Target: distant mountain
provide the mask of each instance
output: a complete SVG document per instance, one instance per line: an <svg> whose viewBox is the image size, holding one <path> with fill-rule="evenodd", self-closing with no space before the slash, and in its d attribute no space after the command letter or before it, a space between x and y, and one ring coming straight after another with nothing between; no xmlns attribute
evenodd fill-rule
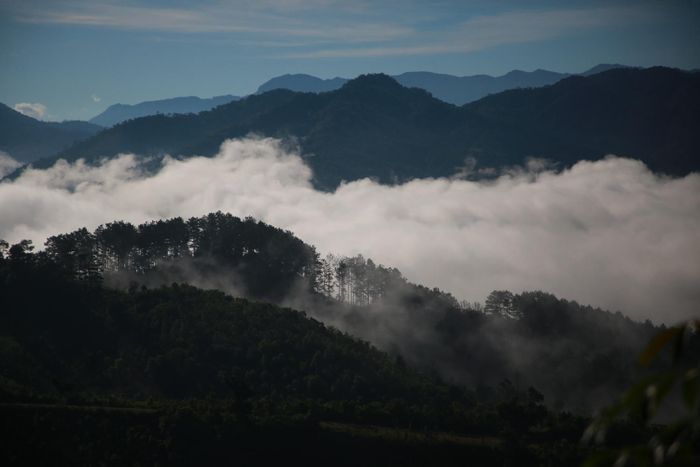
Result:
<svg viewBox="0 0 700 467"><path fill-rule="evenodd" d="M96 124L106 127L110 127L127 120L157 114L175 114L198 113L239 99L239 97L231 95L224 95L205 99L192 96L142 102L134 105L116 104L109 107L103 112L90 120L90 122Z"/></svg>
<svg viewBox="0 0 700 467"><path fill-rule="evenodd" d="M449 103L460 105L477 100L488 95L511 89L537 87L553 84L564 78L573 75L566 73L561 73L538 69L531 72L515 70L501 76L495 77L487 75L458 76L428 72L409 72L392 76L397 82L406 87L414 87L423 89L431 93L435 97ZM323 79L305 74L286 74L269 80L258 88L257 93L261 93L276 89L287 89L299 92L326 92L338 89L349 80L338 77L330 79ZM624 65L600 64L581 74L587 76L616 68L624 68Z"/></svg>
<svg viewBox="0 0 700 467"><path fill-rule="evenodd" d="M323 79L307 74L286 74L271 79L259 86L256 93L258 94L277 89L287 89L299 92L324 92L336 90L343 86L349 79L337 77L330 79Z"/></svg>
<svg viewBox="0 0 700 467"><path fill-rule="evenodd" d="M625 68L634 68L632 67L620 64L599 64L588 70L580 74L582 76L590 76L594 74L600 73L614 69Z"/></svg>
<svg viewBox="0 0 700 467"><path fill-rule="evenodd" d="M24 115L5 105L0 103L0 150L8 153L15 159L21 162L30 162L53 155L76 142L87 138L102 130L101 126L81 121L49 122L40 121Z"/></svg>
<svg viewBox="0 0 700 467"><path fill-rule="evenodd" d="M316 186L330 190L343 181L375 176L380 182L391 183L413 178L451 176L463 166L466 158L475 158L481 167L504 167L523 163L527 157L544 157L566 166L583 159L597 159L611 153L640 159L654 170L680 175L699 169L700 134L697 130L700 111L700 74L658 67L646 69L616 69L586 77L574 76L542 88L511 90L459 107L444 102L419 89L404 87L386 75L365 75L348 82L339 90L318 94L277 90L248 97L197 115L152 116L123 123L74 146L59 155L70 160L82 157L92 160L125 152L156 156L166 153L177 155L214 155L224 139L244 136L252 132L273 137L296 137L304 154L315 155L306 161L314 170ZM38 166L48 166L56 159L48 159Z"/></svg>
<svg viewBox="0 0 700 467"><path fill-rule="evenodd" d="M409 72L394 77L399 83L407 87L418 87L426 90L439 99L458 105L462 105L479 99L487 95L500 92L508 89L538 87L552 84L568 76L567 74L541 70L530 72L515 70L502 76L496 77L481 75L458 77L450 75L425 72Z"/></svg>

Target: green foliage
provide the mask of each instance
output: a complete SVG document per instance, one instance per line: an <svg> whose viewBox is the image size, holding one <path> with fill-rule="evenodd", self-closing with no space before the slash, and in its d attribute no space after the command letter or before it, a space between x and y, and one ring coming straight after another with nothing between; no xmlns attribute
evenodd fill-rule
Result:
<svg viewBox="0 0 700 467"><path fill-rule="evenodd" d="M607 408L593 421L584 434L584 441L595 440L598 444L602 444L610 427L623 417L627 417L627 422L645 428L647 434L646 442L628 443L606 449L590 459L587 465L609 465L614 462L616 467L627 465L641 466L664 465L697 465L700 459L700 346L696 336L700 320L691 320L662 331L652 338L639 357L639 363L647 367L659 356L664 353L670 354L670 366L664 365L663 371L655 372L629 388L618 403ZM659 421L665 415L664 425L658 425Z"/></svg>

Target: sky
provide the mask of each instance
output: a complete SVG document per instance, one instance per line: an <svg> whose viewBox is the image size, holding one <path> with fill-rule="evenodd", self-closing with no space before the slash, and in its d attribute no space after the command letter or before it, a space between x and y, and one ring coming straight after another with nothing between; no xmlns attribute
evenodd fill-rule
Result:
<svg viewBox="0 0 700 467"><path fill-rule="evenodd" d="M306 73L326 78L337 76L350 77L369 72L397 73L421 70L459 75L484 74L501 75L513 69L532 70L540 68L564 72L581 72L601 62L641 66L663 65L687 69L700 68L700 2L695 0L563 1L412 0L356 1L314 0L206 0L197 2L177 0L69 0L0 0L0 102L43 120L90 119L112 104L194 95L205 97L227 94L244 95L255 91L266 79L286 73Z"/></svg>

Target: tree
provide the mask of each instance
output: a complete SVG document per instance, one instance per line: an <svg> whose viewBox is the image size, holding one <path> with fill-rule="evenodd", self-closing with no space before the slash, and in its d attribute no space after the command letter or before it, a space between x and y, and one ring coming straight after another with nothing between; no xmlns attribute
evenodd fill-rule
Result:
<svg viewBox="0 0 700 467"><path fill-rule="evenodd" d="M508 318L515 318L519 316L514 301L514 296L510 291L504 290L495 290L489 294L485 302L484 311L487 315L491 315L500 316Z"/></svg>

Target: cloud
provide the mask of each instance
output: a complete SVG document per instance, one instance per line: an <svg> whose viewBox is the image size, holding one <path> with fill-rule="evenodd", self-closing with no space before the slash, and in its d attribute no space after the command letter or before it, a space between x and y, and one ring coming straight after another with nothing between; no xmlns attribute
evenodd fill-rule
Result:
<svg viewBox="0 0 700 467"><path fill-rule="evenodd" d="M154 31L177 34L230 36L247 44L280 50L276 58L305 59L402 56L473 52L505 44L524 43L566 36L603 27L618 27L662 21L666 15L662 9L647 5L616 5L610 6L533 8L520 5L507 11L495 7L492 14L474 14L484 7L460 2L440 2L428 5L423 2L410 1L378 2L344 2L324 0L207 1L194 7L155 5L144 2L91 2L77 0L69 3L36 4L23 2L13 8L13 17L20 22L110 28L135 31ZM289 44L297 44L294 51L289 51Z"/></svg>
<svg viewBox="0 0 700 467"><path fill-rule="evenodd" d="M598 7L531 11L513 11L492 15L475 16L444 30L432 38L428 35L421 37L419 43L412 44L386 45L355 48L331 48L288 54L288 58L307 58L374 57L420 55L443 53L466 53L491 48L499 45L530 42L570 35L583 30L645 22L649 21L652 16L646 11L631 7Z"/></svg>
<svg viewBox="0 0 700 467"><path fill-rule="evenodd" d="M21 163L15 160L8 154L0 150L0 180L5 176L13 171L22 165Z"/></svg>
<svg viewBox="0 0 700 467"><path fill-rule="evenodd" d="M26 6L19 6L14 9L14 17L21 22L44 24L61 24L78 26L103 27L118 29L156 31L191 34L225 33L267 35L286 37L319 38L338 40L345 42L360 42L399 37L411 32L410 28L391 22L377 22L361 13L362 21L357 20L362 8L341 3L321 0L296 0L289 2L278 0L268 0L263 2L243 1L234 2L214 1L198 4L196 8L189 8L132 3L79 1L66 4L41 4ZM354 20L348 19L347 14L351 14ZM314 15L323 15L321 20Z"/></svg>
<svg viewBox="0 0 700 467"><path fill-rule="evenodd" d="M13 108L17 111L27 116L37 119L43 119L46 114L47 107L40 103L16 103Z"/></svg>
<svg viewBox="0 0 700 467"><path fill-rule="evenodd" d="M61 161L48 170L29 170L14 181L0 182L0 237L13 242L26 237L40 244L49 235L119 219L137 223L157 218L197 216L219 209L240 216L250 215L293 232L322 251L350 255L361 253L387 265L398 267L410 280L450 291L459 298L482 301L492 289L508 289L514 292L539 289L587 304L622 311L635 318L671 322L697 313L700 291L700 174L673 179L656 175L639 161L612 157L596 162L581 162L559 173L539 166L537 173L515 171L489 182L448 179L415 180L398 186L384 186L367 179L344 184L331 194L314 190L311 183L312 174L299 155L277 140L250 138L225 142L216 158L166 159L157 175L144 174L136 155L123 155L96 167Z"/></svg>

